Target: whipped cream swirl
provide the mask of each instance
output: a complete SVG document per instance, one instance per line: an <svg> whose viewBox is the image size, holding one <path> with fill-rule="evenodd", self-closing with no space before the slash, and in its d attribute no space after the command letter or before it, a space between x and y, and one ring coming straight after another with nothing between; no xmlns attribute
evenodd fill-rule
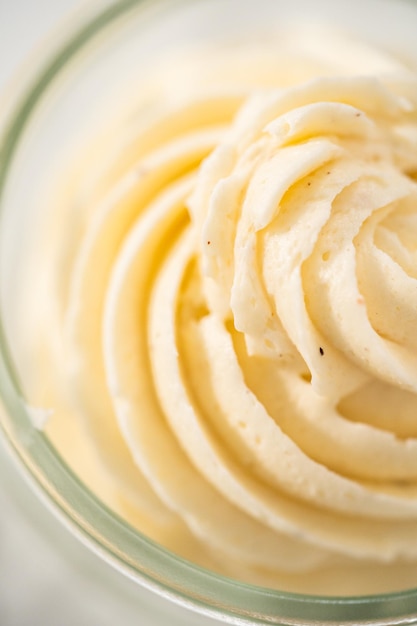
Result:
<svg viewBox="0 0 417 626"><path fill-rule="evenodd" d="M138 130L135 155L95 198L95 210L89 209L72 264L66 266L68 286L58 326L65 340L66 388L72 410L81 414L113 486L121 514L178 553L221 572L252 582L298 591L345 594L378 591L414 584L417 566L417 79L405 69L382 72L374 54L360 76L328 62L306 60L304 77L281 65L276 86L272 69L263 85L226 86L187 95Z"/></svg>

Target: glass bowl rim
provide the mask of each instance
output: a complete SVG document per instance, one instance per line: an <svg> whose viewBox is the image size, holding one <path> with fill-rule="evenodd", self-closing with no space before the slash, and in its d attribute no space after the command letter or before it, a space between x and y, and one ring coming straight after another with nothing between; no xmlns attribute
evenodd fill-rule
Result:
<svg viewBox="0 0 417 626"><path fill-rule="evenodd" d="M0 412L0 425L9 448L26 478L44 502L79 539L111 565L130 578L183 606L187 606L201 613L233 623L305 624L332 624L356 623L389 624L395 619L395 624L417 623L417 588L400 592L362 596L320 596L287 592L245 584L204 569L176 555L148 538L121 519L96 497L68 467L43 433L34 425L20 389L0 315L0 396L6 410ZM117 26L118 20L137 8L155 15L166 6L184 4L192 0L110 0L107 6L93 4L75 16L71 24L66 24L61 41L35 62L34 79L25 81L23 91L1 128L0 145L0 220L4 210L3 197L14 156L34 111L58 75L62 74L78 53L108 28ZM140 564L135 556L140 553ZM368 620L372 610L372 623Z"/></svg>

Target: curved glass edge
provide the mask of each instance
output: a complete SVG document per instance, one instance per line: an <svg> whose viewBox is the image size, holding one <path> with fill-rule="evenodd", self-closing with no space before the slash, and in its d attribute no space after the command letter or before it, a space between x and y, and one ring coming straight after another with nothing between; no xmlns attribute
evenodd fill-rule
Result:
<svg viewBox="0 0 417 626"><path fill-rule="evenodd" d="M18 379L12 363L2 321L0 316L0 394L6 410L0 412L0 425L10 449L25 471L26 477L67 527L94 551L124 574L181 605L234 624L318 625L347 624L399 625L417 624L417 589L396 593L354 597L310 596L247 585L208 571L173 554L131 527L97 499L67 466L45 436L35 428L25 408ZM52 58L41 68L21 99L14 114L6 124L0 142L0 220L3 194L16 149L34 110L56 77L93 38L134 9L151 7L152 0L117 0L74 30ZM161 0L154 6L173 5L187 0Z"/></svg>

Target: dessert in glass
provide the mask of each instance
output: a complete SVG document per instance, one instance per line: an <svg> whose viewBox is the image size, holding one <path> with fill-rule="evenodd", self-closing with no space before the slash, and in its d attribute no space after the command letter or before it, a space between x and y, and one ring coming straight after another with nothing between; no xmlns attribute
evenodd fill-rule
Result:
<svg viewBox="0 0 417 626"><path fill-rule="evenodd" d="M5 407L2 430L21 462L67 523L109 562L128 575L180 603L232 623L409 623L417 614L417 338L416 250L417 246L417 4L410 2L272 2L127 0L99 3L75 22L27 77L4 128L0 178L2 218L0 237L2 352L0 386Z"/></svg>

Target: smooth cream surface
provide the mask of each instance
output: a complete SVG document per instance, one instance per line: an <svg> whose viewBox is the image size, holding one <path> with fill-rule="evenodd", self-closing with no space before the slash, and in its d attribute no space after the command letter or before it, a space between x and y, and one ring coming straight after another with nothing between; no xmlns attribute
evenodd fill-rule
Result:
<svg viewBox="0 0 417 626"><path fill-rule="evenodd" d="M310 593L370 593L415 586L417 577L417 77L412 71L384 54L334 35L326 48L316 32L290 35L275 46L218 50L161 71L151 82L158 105L136 124L130 143L118 150L80 203L77 236L61 246L47 289L56 295L38 341L48 345L42 377L50 382L41 402L56 409L46 430L82 475L123 517L179 554L222 573L257 584ZM77 413L86 431L71 444L66 432ZM99 460L92 470L84 459L94 452Z"/></svg>

